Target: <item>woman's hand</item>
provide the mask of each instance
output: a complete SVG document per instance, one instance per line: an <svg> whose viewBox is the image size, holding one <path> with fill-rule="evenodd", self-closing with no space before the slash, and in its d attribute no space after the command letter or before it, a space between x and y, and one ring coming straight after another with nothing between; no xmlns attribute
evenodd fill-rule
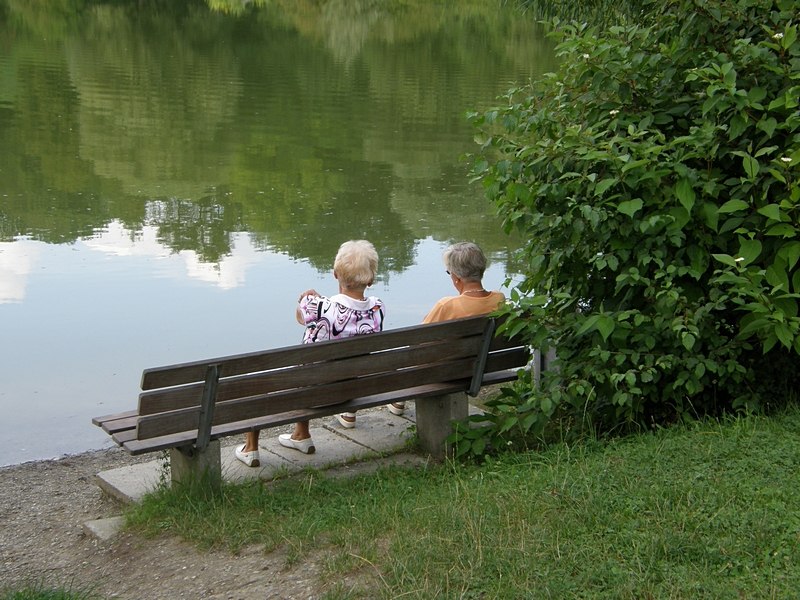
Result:
<svg viewBox="0 0 800 600"><path fill-rule="evenodd" d="M318 293L313 289L309 289L301 294L298 300L298 304L302 301L304 297L310 296L315 297L320 297L320 294Z"/></svg>

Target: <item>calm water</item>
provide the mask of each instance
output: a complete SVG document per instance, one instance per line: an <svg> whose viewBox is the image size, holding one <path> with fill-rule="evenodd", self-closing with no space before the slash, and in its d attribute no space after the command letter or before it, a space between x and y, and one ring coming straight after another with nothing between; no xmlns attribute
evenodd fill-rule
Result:
<svg viewBox="0 0 800 600"><path fill-rule="evenodd" d="M508 274L515 242L502 233L479 186L468 182L468 164L458 157L477 150L462 112L489 107L506 88L554 68L551 47L540 29L505 3L482 1L435 2L348 1L245 3L233 1L98 4L68 0L0 1L0 466L109 446L111 439L90 423L93 416L135 408L142 368L299 343L301 330L292 317L298 294L311 286L328 295L337 291L330 270L339 243L352 238L370 238L381 255L380 276L371 292L386 300L390 329L418 323L438 298L454 293L440 261L441 252L451 240L477 241L493 259L484 284L499 289Z"/></svg>

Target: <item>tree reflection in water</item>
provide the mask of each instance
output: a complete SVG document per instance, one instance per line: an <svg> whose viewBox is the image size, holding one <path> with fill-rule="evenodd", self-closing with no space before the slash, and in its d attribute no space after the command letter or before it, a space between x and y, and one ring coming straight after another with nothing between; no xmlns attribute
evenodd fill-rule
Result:
<svg viewBox="0 0 800 600"><path fill-rule="evenodd" d="M501 10L494 2L415 3L374 0L349 1L229 0L104 3L80 0L0 0L0 194L0 240L10 241L22 236L51 243L74 242L117 221L134 233L146 225L157 227L159 241L173 251L194 250L202 261L214 262L231 252L232 235L247 231L257 246L278 250L327 271L338 244L348 238L369 237L379 249L382 273L399 272L412 264L418 239L475 239L491 254L508 256L515 244L502 233L478 187L467 184L468 165L457 160L462 153L472 151L471 132L461 114L468 108L484 107L511 84L553 68L552 49L539 27L508 6Z"/></svg>

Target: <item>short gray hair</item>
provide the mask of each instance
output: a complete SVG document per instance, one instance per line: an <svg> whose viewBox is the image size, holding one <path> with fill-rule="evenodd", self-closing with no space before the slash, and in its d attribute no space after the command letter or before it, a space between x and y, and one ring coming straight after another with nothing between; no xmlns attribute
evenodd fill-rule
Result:
<svg viewBox="0 0 800 600"><path fill-rule="evenodd" d="M378 263L378 255L373 245L368 240L351 240L342 244L336 256L334 264L334 270L345 287L350 289L365 288L373 283L377 273Z"/></svg>
<svg viewBox="0 0 800 600"><path fill-rule="evenodd" d="M480 282L487 267L487 260L483 252L476 244L469 242L461 242L449 246L442 255L442 259L448 271L460 279L467 282Z"/></svg>

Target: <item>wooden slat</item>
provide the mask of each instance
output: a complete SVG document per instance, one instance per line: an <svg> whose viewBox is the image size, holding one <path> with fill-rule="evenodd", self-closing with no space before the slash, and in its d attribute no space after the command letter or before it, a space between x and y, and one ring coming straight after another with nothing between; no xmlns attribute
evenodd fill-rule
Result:
<svg viewBox="0 0 800 600"><path fill-rule="evenodd" d="M217 402L308 386L325 384L434 362L443 358L454 360L475 355L480 339L477 335L470 337L395 349L373 354L363 355L337 360L335 365L331 365L330 361L274 370L259 374L233 377L219 382L217 393ZM200 405L203 387L200 383L176 388L169 388L143 392L139 397L139 414L143 416Z"/></svg>
<svg viewBox="0 0 800 600"><path fill-rule="evenodd" d="M105 421L101 426L105 432L111 435L124 430L135 429L139 416L134 410L128 418Z"/></svg>
<svg viewBox="0 0 800 600"><path fill-rule="evenodd" d="M103 427L104 423L121 419L125 419L134 416L134 417L138 415L138 411L132 410L134 411L127 411L93 418L92 423L97 426Z"/></svg>
<svg viewBox="0 0 800 600"><path fill-rule="evenodd" d="M131 441L136 439L136 432L135 428L116 432L111 436L113 441L115 441L118 445L123 446L126 442ZM192 434L196 439L196 432Z"/></svg>
<svg viewBox="0 0 800 600"><path fill-rule="evenodd" d="M500 334L495 333L492 340L489 350L492 351L516 347L524 346L522 339L518 336L510 340L505 338Z"/></svg>
<svg viewBox="0 0 800 600"><path fill-rule="evenodd" d="M205 370L208 364L220 364L223 377L251 373L311 362L338 359L410 345L414 345L451 338L478 335L482 332L486 317L481 316L446 322L415 326L374 334L275 349L266 351L219 358L145 370L142 377L141 390L148 390L203 381L205 377Z"/></svg>
<svg viewBox="0 0 800 600"><path fill-rule="evenodd" d="M304 388L220 403L216 407L214 425L299 409L332 405L363 396L392 391L418 385L448 381L471 376L474 363L474 358L450 362L434 364L310 388ZM137 427L137 439L141 440L197 428L199 408L189 408L167 413L140 417Z"/></svg>
<svg viewBox="0 0 800 600"><path fill-rule="evenodd" d="M527 349L523 348L515 348L508 350L500 351L492 353L488 356L486 367L484 371L485 373L523 367L527 365L530 359L530 355Z"/></svg>

